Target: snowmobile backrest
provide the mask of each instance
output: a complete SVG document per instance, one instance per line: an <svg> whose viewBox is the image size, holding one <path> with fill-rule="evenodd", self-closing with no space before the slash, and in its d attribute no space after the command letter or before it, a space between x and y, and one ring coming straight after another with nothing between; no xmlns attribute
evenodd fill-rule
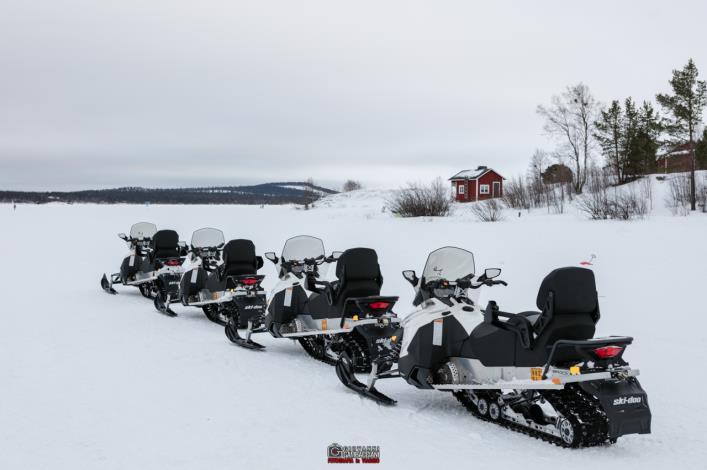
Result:
<svg viewBox="0 0 707 470"><path fill-rule="evenodd" d="M566 267L554 270L546 276L540 287L536 302L538 309L542 310L546 308L548 300L552 300L552 307L554 315L585 313L595 313L598 309L598 303L595 279L593 271L585 268L573 267Z"/></svg>
<svg viewBox="0 0 707 470"><path fill-rule="evenodd" d="M175 258L180 256L179 237L176 231L172 230L159 230L154 235L151 242L152 252L151 256L153 260L156 259Z"/></svg>
<svg viewBox="0 0 707 470"><path fill-rule="evenodd" d="M252 274L256 274L257 270L262 266L262 258L256 256L254 243L250 240L244 239L237 239L228 241L223 249L223 257L224 261L223 268L223 276L230 276Z"/></svg>
<svg viewBox="0 0 707 470"><path fill-rule="evenodd" d="M598 299L594 274L590 269L575 267L566 267L554 270L546 276L541 285L537 296L536 305L542 312L534 324L534 331L539 335L547 328L555 316L562 315L578 315L588 317L587 321L596 324L599 319Z"/></svg>
<svg viewBox="0 0 707 470"><path fill-rule="evenodd" d="M375 250L367 248L354 248L345 251L338 260L336 270L336 274L339 281L338 287L336 290L334 302L342 313L347 298L374 296L380 295L380 290L383 280Z"/></svg>
<svg viewBox="0 0 707 470"><path fill-rule="evenodd" d="M364 280L378 280L380 277L382 285L382 278L378 261L377 254L374 249L366 248L354 248L345 251L340 257L337 262L336 271L337 278L341 281Z"/></svg>

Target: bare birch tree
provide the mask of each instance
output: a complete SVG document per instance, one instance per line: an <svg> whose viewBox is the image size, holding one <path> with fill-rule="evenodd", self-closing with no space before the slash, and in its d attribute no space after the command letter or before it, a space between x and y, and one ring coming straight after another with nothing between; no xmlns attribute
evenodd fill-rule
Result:
<svg viewBox="0 0 707 470"><path fill-rule="evenodd" d="M593 126L598 113L599 105L586 85L580 83L573 86L569 86L562 94L553 96L549 106L539 105L536 112L545 119L544 130L561 143L558 151L569 163L575 173L574 184L575 193L581 193L587 179L587 167L591 163L594 146Z"/></svg>

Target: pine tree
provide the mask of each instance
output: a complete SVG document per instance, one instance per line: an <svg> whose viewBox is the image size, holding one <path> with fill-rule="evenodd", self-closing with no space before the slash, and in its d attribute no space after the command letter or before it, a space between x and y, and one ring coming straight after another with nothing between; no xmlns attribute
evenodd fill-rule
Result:
<svg viewBox="0 0 707 470"><path fill-rule="evenodd" d="M600 118L595 124L595 137L599 143L606 161L616 176L616 183L621 184L650 172L654 169L660 130L658 118L651 104L645 101L639 109L631 97L624 100L623 109L618 100L614 100L608 108L600 112Z"/></svg>
<svg viewBox="0 0 707 470"><path fill-rule="evenodd" d="M600 119L594 123L596 130L594 134L602 150L602 152L608 164L616 176L618 185L624 182L624 162L625 156L624 147L624 135L625 117L619 101L614 100L608 108L600 111Z"/></svg>
<svg viewBox="0 0 707 470"><path fill-rule="evenodd" d="M658 94L656 98L658 102L666 111L669 117L665 122L666 130L676 144L690 143L692 151L691 166L691 192L690 196L691 202L691 210L696 210L695 172L696 166L696 131L702 120L702 112L707 103L707 82L698 79L699 72L691 58L682 70L673 70L673 76L670 82L673 94Z"/></svg>

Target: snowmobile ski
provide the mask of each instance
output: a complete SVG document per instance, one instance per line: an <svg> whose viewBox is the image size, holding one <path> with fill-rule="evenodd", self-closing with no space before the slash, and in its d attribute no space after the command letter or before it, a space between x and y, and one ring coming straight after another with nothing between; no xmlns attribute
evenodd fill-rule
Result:
<svg viewBox="0 0 707 470"><path fill-rule="evenodd" d="M101 280L101 286L105 292L106 292L113 295L115 295L119 293L112 287L112 283L108 280L107 276L104 274Z"/></svg>
<svg viewBox="0 0 707 470"><path fill-rule="evenodd" d="M342 352L335 366L336 373L341 382L348 388L362 396L369 398L381 404L388 405L393 405L398 402L376 389L374 385L375 381L369 385L364 384L355 377L354 372L353 362L347 352Z"/></svg>
<svg viewBox="0 0 707 470"><path fill-rule="evenodd" d="M169 306L168 302L163 301L160 295L156 295L154 299L154 305L157 310L161 313L171 317L176 317L177 313L172 310Z"/></svg>
<svg viewBox="0 0 707 470"><path fill-rule="evenodd" d="M232 318L225 326L225 331L226 335L230 341L239 346L247 349L256 350L264 350L265 346L254 341L250 337L253 332L251 329L252 326L249 321L249 326L245 339L239 334L236 321Z"/></svg>

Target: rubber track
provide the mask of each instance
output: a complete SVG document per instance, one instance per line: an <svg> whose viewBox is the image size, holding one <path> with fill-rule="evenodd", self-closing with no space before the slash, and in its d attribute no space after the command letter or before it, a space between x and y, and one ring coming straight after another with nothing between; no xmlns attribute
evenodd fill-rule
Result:
<svg viewBox="0 0 707 470"><path fill-rule="evenodd" d="M356 364L355 373L367 373L371 371L371 362L367 346L364 339L358 335L342 334L338 339L342 340L345 344L344 348L348 349L351 356ZM338 360L328 356L325 352L323 337L319 336L312 336L308 337L299 338L298 341L309 355L317 360L326 364L334 366Z"/></svg>
<svg viewBox="0 0 707 470"><path fill-rule="evenodd" d="M539 391L539 392L561 415L572 423L575 434L575 439L572 445L568 445L559 437L541 432L503 419L495 421L486 416L481 416L470 397L462 391L454 392L455 397L477 418L494 423L501 426L545 441L563 447L589 447L613 443L608 436L608 423L607 418L598 400L594 397L584 392L577 385L568 385L562 390ZM484 397L488 400L497 399L499 392L479 392L477 396Z"/></svg>

